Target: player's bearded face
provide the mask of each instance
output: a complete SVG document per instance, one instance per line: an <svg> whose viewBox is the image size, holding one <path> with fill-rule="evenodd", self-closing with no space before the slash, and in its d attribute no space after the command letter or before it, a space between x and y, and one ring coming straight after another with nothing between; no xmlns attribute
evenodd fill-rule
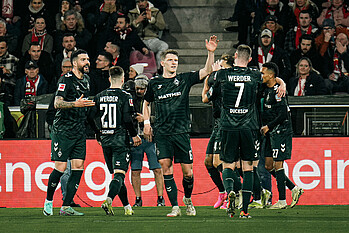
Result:
<svg viewBox="0 0 349 233"><path fill-rule="evenodd" d="M89 58L87 54L82 54L78 56L80 57L79 58L78 62L77 67L80 72L86 74L84 73L89 73L89 69L90 65Z"/></svg>

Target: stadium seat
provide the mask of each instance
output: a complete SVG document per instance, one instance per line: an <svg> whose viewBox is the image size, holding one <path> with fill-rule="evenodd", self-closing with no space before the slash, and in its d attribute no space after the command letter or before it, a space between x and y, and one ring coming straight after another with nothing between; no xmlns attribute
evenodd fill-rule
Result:
<svg viewBox="0 0 349 233"><path fill-rule="evenodd" d="M144 73L149 73L153 75L157 72L157 68L156 61L155 57L154 52L151 51L150 50L148 55L145 55L140 52L136 50L134 51L132 51L130 55L130 65L136 64L136 63L145 65L144 66Z"/></svg>

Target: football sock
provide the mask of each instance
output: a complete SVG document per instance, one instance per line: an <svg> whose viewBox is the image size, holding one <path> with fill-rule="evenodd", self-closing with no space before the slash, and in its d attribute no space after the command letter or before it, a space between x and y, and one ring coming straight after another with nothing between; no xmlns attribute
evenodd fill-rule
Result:
<svg viewBox="0 0 349 233"><path fill-rule="evenodd" d="M55 168L51 173L49 177L47 189L47 193L46 200L51 201L53 200L53 196L59 182L61 177L63 174L64 173L57 170Z"/></svg>
<svg viewBox="0 0 349 233"><path fill-rule="evenodd" d="M242 168L236 168L238 173L241 178L243 178L243 173Z"/></svg>
<svg viewBox="0 0 349 233"><path fill-rule="evenodd" d="M285 175L286 186L287 186L289 190L292 190L295 186L295 184Z"/></svg>
<svg viewBox="0 0 349 233"><path fill-rule="evenodd" d="M234 180L234 192L236 193L240 191L242 187L242 185L239 173L236 168L233 170L234 174L233 178Z"/></svg>
<svg viewBox="0 0 349 233"><path fill-rule="evenodd" d="M213 167L209 167L211 168L207 168L207 170L211 178L214 183L218 188L219 192L223 192L225 191L221 177L221 176L217 168Z"/></svg>
<svg viewBox="0 0 349 233"><path fill-rule="evenodd" d="M224 186L225 189L228 194L232 191L234 190L234 174L233 170L229 168L225 168L222 173L223 182Z"/></svg>
<svg viewBox="0 0 349 233"><path fill-rule="evenodd" d="M127 189L125 183L122 184L124 185L122 185L118 194L118 196L124 207L125 206L129 205L129 203L127 195Z"/></svg>
<svg viewBox="0 0 349 233"><path fill-rule="evenodd" d="M183 185L185 196L186 198L190 198L193 190L193 186L194 180L193 176L191 177L183 177L182 185Z"/></svg>
<svg viewBox="0 0 349 233"><path fill-rule="evenodd" d="M120 190L124 183L124 181L125 175L121 173L115 173L114 176L113 180L110 182L108 196L109 197L113 200L115 197L115 196L119 194Z"/></svg>
<svg viewBox="0 0 349 233"><path fill-rule="evenodd" d="M253 171L244 171L243 178L242 192L243 200L243 206L242 210L246 213L248 212L248 206L250 202L253 186L253 177L254 179Z"/></svg>
<svg viewBox="0 0 349 233"><path fill-rule="evenodd" d="M254 200L260 200L261 198L261 189L262 191L261 187L260 178L257 172L257 167L253 167L253 173L254 177L253 184L253 196Z"/></svg>
<svg viewBox="0 0 349 233"><path fill-rule="evenodd" d="M67 190L66 195L63 201L63 206L69 206L72 202L78 188L81 179L82 173L83 175L83 170L73 170L73 168L70 176L68 180L67 186Z"/></svg>
<svg viewBox="0 0 349 233"><path fill-rule="evenodd" d="M220 172L222 172L223 168L222 162L221 165L220 163L217 167L217 170Z"/></svg>
<svg viewBox="0 0 349 233"><path fill-rule="evenodd" d="M178 206L177 193L177 187L174 179L173 174L169 175L164 175L164 178L165 188L168 195L168 197L172 206Z"/></svg>
<svg viewBox="0 0 349 233"><path fill-rule="evenodd" d="M279 200L284 200L286 199L286 195L285 176L284 169L282 168L278 170L277 169L276 174L277 186L279 194Z"/></svg>

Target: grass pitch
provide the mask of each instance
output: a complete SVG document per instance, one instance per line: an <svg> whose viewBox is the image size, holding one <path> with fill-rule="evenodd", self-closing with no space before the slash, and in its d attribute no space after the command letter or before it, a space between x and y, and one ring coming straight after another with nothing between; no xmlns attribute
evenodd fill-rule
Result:
<svg viewBox="0 0 349 233"><path fill-rule="evenodd" d="M75 208L79 211L85 213L85 216L78 216L74 217L64 216L59 216L59 208L54 208L54 216L47 217L43 215L41 208L6 208L0 209L0 232L114 232L127 232L131 233L146 232L215 232L276 232L280 233L287 232L291 232L295 233L302 232L349 232L349 206L296 206L295 208L282 210L254 209L249 211L253 219L238 219L239 212L232 218L228 218L225 211L211 207L196 207L197 212L197 216L191 217L185 215L185 207L181 207L182 213L182 217L170 218L165 215L170 212L171 207L142 207L134 208L135 215L131 216L125 216L123 207L114 207L115 216L106 216L104 211L100 208Z"/></svg>

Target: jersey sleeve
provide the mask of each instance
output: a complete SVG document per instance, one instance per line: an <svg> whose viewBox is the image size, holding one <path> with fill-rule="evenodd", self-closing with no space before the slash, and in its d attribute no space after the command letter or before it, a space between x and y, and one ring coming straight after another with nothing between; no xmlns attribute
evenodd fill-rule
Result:
<svg viewBox="0 0 349 233"><path fill-rule="evenodd" d="M126 128L129 132L131 137L135 137L137 134L137 132L134 126L133 121L132 115L133 115L135 111L134 109L133 100L130 94L127 94L125 100L123 107L123 120Z"/></svg>
<svg viewBox="0 0 349 233"><path fill-rule="evenodd" d="M148 102L152 102L154 101L154 97L153 86L154 84L151 79L150 81L147 88L146 92L144 96L144 99Z"/></svg>
<svg viewBox="0 0 349 233"><path fill-rule="evenodd" d="M66 76L64 76L59 79L56 92L56 96L60 96L64 98L65 100L69 92L70 82L70 80L66 78L64 77Z"/></svg>
<svg viewBox="0 0 349 233"><path fill-rule="evenodd" d="M187 78L190 85L191 86L195 85L196 84L201 82L199 74L199 71L196 71L194 72L185 73L189 75L188 76Z"/></svg>

